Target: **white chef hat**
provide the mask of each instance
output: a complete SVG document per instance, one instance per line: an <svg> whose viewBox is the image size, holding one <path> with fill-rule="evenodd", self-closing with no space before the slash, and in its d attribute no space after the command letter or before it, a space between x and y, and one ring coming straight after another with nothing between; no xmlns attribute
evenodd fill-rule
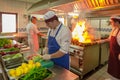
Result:
<svg viewBox="0 0 120 80"><path fill-rule="evenodd" d="M45 12L44 19L47 20L55 16L55 12L53 11L48 11L46 14Z"/></svg>
<svg viewBox="0 0 120 80"><path fill-rule="evenodd" d="M58 18L55 13L54 11L48 11L48 12L44 14L44 18L45 22L49 22L55 20L59 19Z"/></svg>

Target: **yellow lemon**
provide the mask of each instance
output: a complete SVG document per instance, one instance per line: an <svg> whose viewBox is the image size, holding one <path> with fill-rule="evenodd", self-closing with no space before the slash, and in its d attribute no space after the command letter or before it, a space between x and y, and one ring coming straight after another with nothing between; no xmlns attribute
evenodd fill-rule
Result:
<svg viewBox="0 0 120 80"><path fill-rule="evenodd" d="M11 76L15 78L16 78L16 74L12 74Z"/></svg>
<svg viewBox="0 0 120 80"><path fill-rule="evenodd" d="M30 64L28 64L28 68L29 70L33 68L34 67Z"/></svg>
<svg viewBox="0 0 120 80"><path fill-rule="evenodd" d="M22 66L19 66L18 69L22 69Z"/></svg>
<svg viewBox="0 0 120 80"><path fill-rule="evenodd" d="M21 72L22 75L23 73L23 69L25 69L21 66L18 67L18 68Z"/></svg>
<svg viewBox="0 0 120 80"><path fill-rule="evenodd" d="M16 67L16 72L15 72L17 77L19 77L21 74L21 70L17 68Z"/></svg>
<svg viewBox="0 0 120 80"><path fill-rule="evenodd" d="M10 76L12 76L12 78L15 73L15 69L10 69L9 72Z"/></svg>
<svg viewBox="0 0 120 80"><path fill-rule="evenodd" d="M22 68L27 67L27 63L23 63L21 64Z"/></svg>
<svg viewBox="0 0 120 80"><path fill-rule="evenodd" d="M36 62L35 65L36 67L40 67L42 65L38 62Z"/></svg>
<svg viewBox="0 0 120 80"><path fill-rule="evenodd" d="M25 67L23 71L24 75L25 74L29 71L27 67Z"/></svg>
<svg viewBox="0 0 120 80"><path fill-rule="evenodd" d="M34 61L33 60L29 60L28 63L29 64L34 64Z"/></svg>

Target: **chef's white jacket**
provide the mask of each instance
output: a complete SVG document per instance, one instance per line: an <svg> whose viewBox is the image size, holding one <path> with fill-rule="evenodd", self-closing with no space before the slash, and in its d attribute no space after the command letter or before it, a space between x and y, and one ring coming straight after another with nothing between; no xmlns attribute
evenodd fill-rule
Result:
<svg viewBox="0 0 120 80"><path fill-rule="evenodd" d="M28 37L28 42L31 49L30 48L31 52L32 53L37 53L39 49L38 37L37 33L38 35L39 32L36 25L30 22L26 27L26 29Z"/></svg>
<svg viewBox="0 0 120 80"><path fill-rule="evenodd" d="M56 37L56 41L57 41L60 47L60 49L59 50L64 53L68 53L69 52L69 48L71 43L71 39L72 37L70 29L62 24L61 28ZM50 31L51 31L50 36L55 37L55 35L57 31L61 24L60 24L54 29L50 29L48 30L48 34L47 34L48 36Z"/></svg>

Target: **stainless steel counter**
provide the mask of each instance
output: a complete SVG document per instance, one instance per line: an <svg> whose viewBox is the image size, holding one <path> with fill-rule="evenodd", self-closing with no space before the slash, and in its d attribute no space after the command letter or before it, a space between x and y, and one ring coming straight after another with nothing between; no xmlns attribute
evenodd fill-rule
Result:
<svg viewBox="0 0 120 80"><path fill-rule="evenodd" d="M56 65L53 66L55 67L49 68L54 74L55 72L55 74L52 78L51 80L79 80L79 76L66 69ZM23 56L24 54L24 58L25 57L29 55L29 52L24 52Z"/></svg>
<svg viewBox="0 0 120 80"><path fill-rule="evenodd" d="M52 79L49 80L79 80L79 76L73 73L66 69L56 65L54 65L54 67L48 69L51 70L53 72L53 76ZM4 75L2 76L6 78L3 80L8 80L8 78L5 74L5 71L3 71ZM2 67L2 71L3 70L5 66L0 66ZM1 77L0 80L2 80Z"/></svg>
<svg viewBox="0 0 120 80"><path fill-rule="evenodd" d="M53 72L53 76L52 79L49 80L79 80L79 76L66 69L56 65L54 65L54 67L48 69L51 70ZM27 54L30 52L25 51L22 52L25 58L26 57L30 54ZM3 70L5 68L5 66L1 66L0 69L2 67ZM0 59L1 61L0 62L3 61L0 55ZM3 77L6 77L7 78L4 74ZM1 77L0 80L2 80ZM9 79L4 79L7 80ZM3 64L2 62L1 64ZM4 72L5 72L5 71L4 70Z"/></svg>
<svg viewBox="0 0 120 80"><path fill-rule="evenodd" d="M73 73L68 70L56 65L52 68L49 69L54 73L55 73L55 74L51 80L79 80L79 76Z"/></svg>
<svg viewBox="0 0 120 80"><path fill-rule="evenodd" d="M100 46L100 65L104 65L108 60L109 52L109 42L103 42L105 43L101 43Z"/></svg>

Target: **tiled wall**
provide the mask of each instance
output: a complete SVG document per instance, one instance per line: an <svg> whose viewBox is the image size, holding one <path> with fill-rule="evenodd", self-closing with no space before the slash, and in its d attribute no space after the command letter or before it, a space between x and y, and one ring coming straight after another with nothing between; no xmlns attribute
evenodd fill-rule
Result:
<svg viewBox="0 0 120 80"><path fill-rule="evenodd" d="M96 33L96 37L98 38L102 37L107 36L111 33L110 32L112 29L108 22L109 22L109 17L101 17L97 18L88 18L88 21L93 28L94 28Z"/></svg>
<svg viewBox="0 0 120 80"><path fill-rule="evenodd" d="M48 28L42 27L38 28L38 30L42 32L46 31L47 33ZM21 33L26 32L26 28L20 28L18 29L20 33L21 32L23 32Z"/></svg>
<svg viewBox="0 0 120 80"><path fill-rule="evenodd" d="M99 18L88 18L88 22L91 26L92 27L94 28L95 32L95 36L97 39L105 36L108 36L111 30L112 30L110 25L108 25L109 17L105 18L107 17L103 17ZM38 26L38 30L43 31L47 31L47 27L44 26L46 26L44 22L38 21L39 24L37 24ZM25 32L26 30L25 26L24 28L19 28L19 32ZM42 26L42 27L41 28L41 26Z"/></svg>
<svg viewBox="0 0 120 80"><path fill-rule="evenodd" d="M26 8L30 8L28 7L32 5L30 4L27 3L27 4L23 2L18 2L14 0L0 0L0 12L5 12L18 13L18 32L25 32L26 30L26 28L25 28L28 22L28 20L26 16L25 18L25 14L27 14L26 10L28 9ZM109 19L109 17L103 17L101 18L88 18L88 20L93 28L95 28L96 37L100 37L105 35L109 35L110 31L111 31L111 27L107 25L109 24L107 22ZM41 31L47 30L46 26L44 22L40 21L37 25L38 25L38 29Z"/></svg>

